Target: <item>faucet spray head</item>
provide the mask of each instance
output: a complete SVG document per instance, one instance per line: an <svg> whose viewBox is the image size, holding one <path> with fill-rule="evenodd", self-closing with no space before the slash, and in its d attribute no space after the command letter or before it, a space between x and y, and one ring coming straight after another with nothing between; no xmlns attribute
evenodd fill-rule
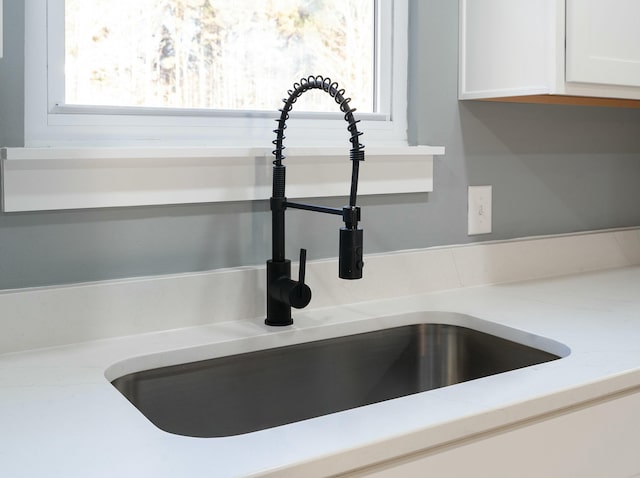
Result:
<svg viewBox="0 0 640 478"><path fill-rule="evenodd" d="M339 252L339 277L343 279L358 279L362 278L363 264L363 229L358 228L357 224L360 219L360 208L356 206L345 206L343 209L343 219L346 226L340 229Z"/></svg>
<svg viewBox="0 0 640 478"><path fill-rule="evenodd" d="M352 229L344 227L340 229L339 254L339 277L342 279L361 279L363 268L363 229L357 228Z"/></svg>

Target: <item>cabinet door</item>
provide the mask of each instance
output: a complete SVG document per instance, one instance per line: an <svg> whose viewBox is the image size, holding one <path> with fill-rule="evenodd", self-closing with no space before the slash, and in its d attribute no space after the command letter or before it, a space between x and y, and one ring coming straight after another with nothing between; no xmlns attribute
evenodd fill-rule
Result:
<svg viewBox="0 0 640 478"><path fill-rule="evenodd" d="M629 86L640 86L640 0L567 0L566 21L566 81L577 82Z"/></svg>
<svg viewBox="0 0 640 478"><path fill-rule="evenodd" d="M640 456L638 452L640 439L640 391L636 390L627 395L619 395L588 404L580 404L571 410L565 410L542 419L529 421L497 431L489 432L483 437L475 437L458 443L399 458L395 461L347 474L348 478L422 478L426 477L449 478L472 477L508 478L573 477L589 478L612 477L640 477Z"/></svg>

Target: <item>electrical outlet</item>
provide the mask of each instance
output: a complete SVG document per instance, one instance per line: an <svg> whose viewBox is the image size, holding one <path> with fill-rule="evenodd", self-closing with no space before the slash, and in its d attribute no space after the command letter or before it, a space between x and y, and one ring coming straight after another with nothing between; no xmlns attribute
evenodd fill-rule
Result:
<svg viewBox="0 0 640 478"><path fill-rule="evenodd" d="M492 232L492 185L485 186L468 186L468 235L487 234Z"/></svg>

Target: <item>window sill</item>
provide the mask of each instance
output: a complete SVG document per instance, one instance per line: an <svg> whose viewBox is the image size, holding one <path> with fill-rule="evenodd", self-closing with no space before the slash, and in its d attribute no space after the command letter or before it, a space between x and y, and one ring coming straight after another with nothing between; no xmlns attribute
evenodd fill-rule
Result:
<svg viewBox="0 0 640 478"><path fill-rule="evenodd" d="M4 212L32 211L238 201L264 200L271 196L271 152L262 148L2 148L1 153L2 193L2 208ZM433 155L444 155L444 147L419 146L367 147L365 164L360 168L359 195L368 195L428 192L433 190ZM286 149L287 181L287 198L345 196L349 194L350 168L347 148L291 148Z"/></svg>

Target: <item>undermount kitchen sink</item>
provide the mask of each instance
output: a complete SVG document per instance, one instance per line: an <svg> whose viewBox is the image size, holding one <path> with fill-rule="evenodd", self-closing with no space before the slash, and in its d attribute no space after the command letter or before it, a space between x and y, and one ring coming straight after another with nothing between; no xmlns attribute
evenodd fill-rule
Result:
<svg viewBox="0 0 640 478"><path fill-rule="evenodd" d="M558 359L557 355L469 328L454 325L425 323L410 325L194 362L132 373L113 380L112 384L141 412L159 428L171 433L195 437L223 437L261 430L496 374Z"/></svg>

